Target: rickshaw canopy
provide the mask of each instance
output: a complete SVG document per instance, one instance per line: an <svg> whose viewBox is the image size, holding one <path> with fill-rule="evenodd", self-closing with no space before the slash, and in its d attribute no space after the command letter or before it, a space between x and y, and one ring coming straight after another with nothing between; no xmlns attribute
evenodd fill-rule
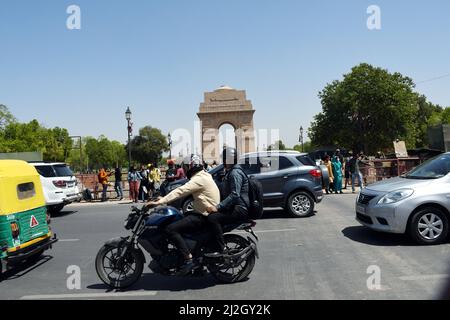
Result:
<svg viewBox="0 0 450 320"><path fill-rule="evenodd" d="M40 177L35 167L24 161L18 160L0 160L0 215L7 215L26 211L45 206L45 202Z"/></svg>

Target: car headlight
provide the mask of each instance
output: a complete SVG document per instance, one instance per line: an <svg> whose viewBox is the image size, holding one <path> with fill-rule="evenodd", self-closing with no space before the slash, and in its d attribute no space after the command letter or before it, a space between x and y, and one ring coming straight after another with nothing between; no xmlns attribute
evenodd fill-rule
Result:
<svg viewBox="0 0 450 320"><path fill-rule="evenodd" d="M414 193L414 189L401 189L389 193L382 197L378 202L378 204L389 204L398 202L409 197Z"/></svg>

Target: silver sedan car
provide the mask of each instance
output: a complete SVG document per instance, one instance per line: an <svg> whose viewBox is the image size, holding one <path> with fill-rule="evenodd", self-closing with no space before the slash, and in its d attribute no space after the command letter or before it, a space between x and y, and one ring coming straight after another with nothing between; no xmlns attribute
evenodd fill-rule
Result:
<svg viewBox="0 0 450 320"><path fill-rule="evenodd" d="M356 200L356 218L361 224L374 230L393 233L408 233L418 244L437 244L443 242L447 239L450 216L450 153L445 153L422 164L403 176L383 181L370 185L361 191Z"/></svg>

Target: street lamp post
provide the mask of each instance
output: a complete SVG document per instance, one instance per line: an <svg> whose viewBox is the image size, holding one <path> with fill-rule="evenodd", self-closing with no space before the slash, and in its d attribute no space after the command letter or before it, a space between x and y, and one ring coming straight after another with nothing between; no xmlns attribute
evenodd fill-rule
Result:
<svg viewBox="0 0 450 320"><path fill-rule="evenodd" d="M128 145L129 167L131 167L131 144L132 126L131 117L132 113L129 107L128 107L125 113L125 116L128 124L127 128L128 132Z"/></svg>
<svg viewBox="0 0 450 320"><path fill-rule="evenodd" d="M299 141L301 144L302 152L304 152L304 148L303 133L303 127L301 126L300 128L300 132Z"/></svg>
<svg viewBox="0 0 450 320"><path fill-rule="evenodd" d="M172 159L171 149L172 145L172 142L171 135L169 132L168 137L169 153L169 159Z"/></svg>

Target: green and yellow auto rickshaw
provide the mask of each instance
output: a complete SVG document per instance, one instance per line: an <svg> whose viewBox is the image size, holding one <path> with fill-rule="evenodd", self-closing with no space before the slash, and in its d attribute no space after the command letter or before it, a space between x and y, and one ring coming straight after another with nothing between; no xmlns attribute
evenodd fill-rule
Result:
<svg viewBox="0 0 450 320"><path fill-rule="evenodd" d="M56 236L52 234L49 226L50 220L47 214L46 206L39 174L34 167L24 161L14 160L0 160L0 273L11 268L15 265L19 264L26 260L38 258L43 252L51 247L51 245L57 241Z"/></svg>

